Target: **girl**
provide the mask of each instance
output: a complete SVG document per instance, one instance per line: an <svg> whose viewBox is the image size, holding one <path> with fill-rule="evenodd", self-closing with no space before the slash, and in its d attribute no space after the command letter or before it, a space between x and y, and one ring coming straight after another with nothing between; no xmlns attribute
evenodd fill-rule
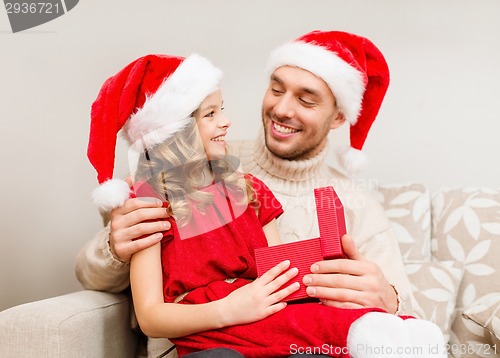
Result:
<svg viewBox="0 0 500 358"><path fill-rule="evenodd" d="M160 55L148 55L135 61L107 80L93 105L89 153L89 158L97 170L100 186L94 194L94 200L105 210L120 206L130 195L129 185L112 177L117 131L123 128L126 138L139 157L132 194L139 197L153 197L161 200L169 214L170 228L164 232L161 242L132 256L130 277L135 311L142 330L147 336L170 338L176 345L179 356L224 347L247 357L282 357L304 352L349 358L347 339L350 325L366 313L381 309L344 309L325 306L314 302L288 305L281 300L298 289L298 284L287 285L288 281L297 275L297 268L291 268L288 261L282 262L257 279L254 249L279 243L276 219L282 212L281 206L266 186L255 177L240 172L238 162L227 156L225 138L230 122L223 113L223 103L219 83L222 73L205 59L197 55L182 58ZM374 340L379 346L388 340ZM400 318L385 314L391 320ZM395 335L399 332L388 330Z"/></svg>

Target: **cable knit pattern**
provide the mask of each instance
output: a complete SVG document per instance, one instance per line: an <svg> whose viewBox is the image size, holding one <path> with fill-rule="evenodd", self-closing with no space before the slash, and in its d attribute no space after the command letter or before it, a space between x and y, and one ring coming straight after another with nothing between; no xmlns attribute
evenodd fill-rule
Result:
<svg viewBox="0 0 500 358"><path fill-rule="evenodd" d="M325 146L319 154L310 159L298 161L292 161L280 158L272 154L265 145L263 133L262 132L254 143L253 151L249 145L241 151L241 158L244 165L254 163L254 168L247 168L250 170L259 168L262 175L273 176L277 178L284 179L284 183L289 182L298 182L311 180L319 176L322 177L329 172L328 168L325 164L326 155L328 151L328 146Z"/></svg>
<svg viewBox="0 0 500 358"><path fill-rule="evenodd" d="M356 181L350 180L342 174L327 165L326 160L328 149L328 144L314 157L306 160L292 161L280 158L271 153L265 145L263 130L255 141L246 141L231 143L231 154L238 156L245 172L251 173L266 183L274 193L285 209L285 213L279 220L282 240L286 242L309 238L320 235L316 220L315 203L313 191L316 187L333 186L346 208L346 219L349 232L357 237L355 239L360 245L374 235L389 229L390 225L381 206L371 192L367 190L369 186L368 182L360 180Z"/></svg>

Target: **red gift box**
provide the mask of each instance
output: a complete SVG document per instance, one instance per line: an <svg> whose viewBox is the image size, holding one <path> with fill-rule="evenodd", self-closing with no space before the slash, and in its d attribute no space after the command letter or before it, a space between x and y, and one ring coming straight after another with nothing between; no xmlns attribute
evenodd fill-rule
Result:
<svg viewBox="0 0 500 358"><path fill-rule="evenodd" d="M288 286L294 282L299 282L300 288L292 294L286 297L283 301L292 301L310 299L306 292L306 288L302 282L303 276L310 273L310 267L313 263L327 259L345 258L341 243L341 238L346 232L344 212L342 203L333 188L333 186L314 189L320 237L256 249L255 252L256 263L259 277L276 265L281 262L288 259L291 263L290 267L297 267L299 271L298 275L287 283Z"/></svg>

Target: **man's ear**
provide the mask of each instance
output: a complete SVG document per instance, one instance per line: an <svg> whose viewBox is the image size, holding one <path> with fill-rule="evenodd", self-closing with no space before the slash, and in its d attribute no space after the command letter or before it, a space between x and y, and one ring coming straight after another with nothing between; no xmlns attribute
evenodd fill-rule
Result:
<svg viewBox="0 0 500 358"><path fill-rule="evenodd" d="M338 111L336 116L332 121L331 125L331 129L335 129L340 127L346 120L344 114L339 111Z"/></svg>

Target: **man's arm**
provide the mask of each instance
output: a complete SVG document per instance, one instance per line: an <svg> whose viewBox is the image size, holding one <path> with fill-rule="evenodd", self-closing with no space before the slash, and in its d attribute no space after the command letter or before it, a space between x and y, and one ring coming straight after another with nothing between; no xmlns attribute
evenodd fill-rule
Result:
<svg viewBox="0 0 500 358"><path fill-rule="evenodd" d="M110 228L109 223L105 228L98 232L92 240L88 241L78 254L76 258L75 267L75 271L77 278L85 289L104 291L113 293L120 292L127 288L129 284L129 264L116 259L111 252L108 242Z"/></svg>
<svg viewBox="0 0 500 358"><path fill-rule="evenodd" d="M413 293L412 287L405 270L401 252L394 232L391 228L376 235L369 241L360 247L360 253L368 260L378 265L386 278L396 292L398 297L398 314L405 315L413 315L419 318L423 317L423 311L416 311L416 305L412 305L415 299Z"/></svg>

